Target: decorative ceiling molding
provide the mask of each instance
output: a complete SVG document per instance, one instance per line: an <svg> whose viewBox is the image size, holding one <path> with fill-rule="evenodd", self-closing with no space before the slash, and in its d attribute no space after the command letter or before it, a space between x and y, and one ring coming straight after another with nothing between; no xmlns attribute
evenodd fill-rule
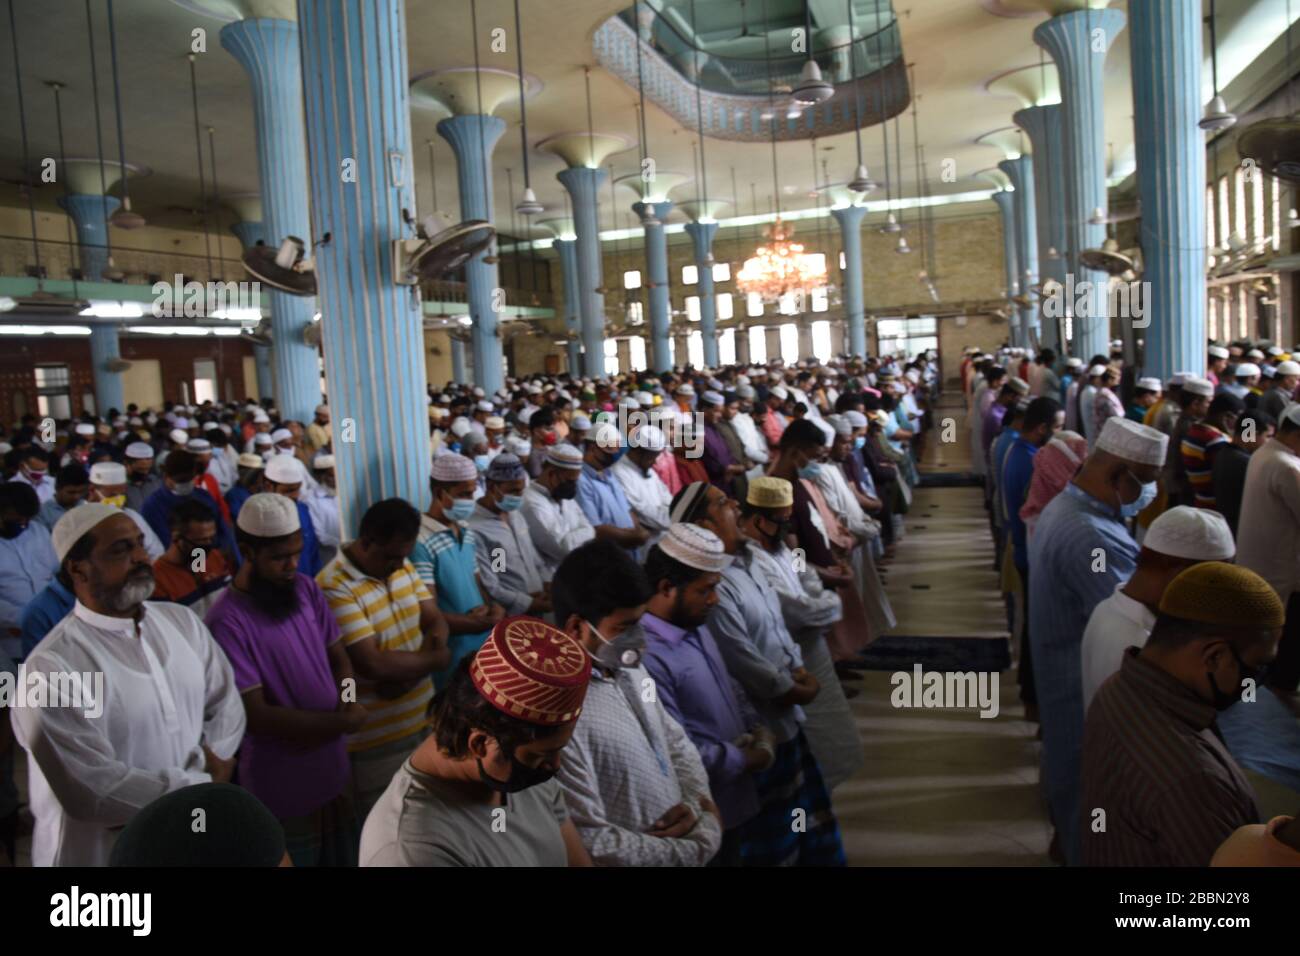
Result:
<svg viewBox="0 0 1300 956"><path fill-rule="evenodd" d="M906 67L901 57L868 77L836 86L835 95L824 103L803 110L797 118L788 118L789 94L780 94L774 106L777 117L776 140L783 141L799 140L850 132L857 126L854 99L857 95L863 129L906 111L911 99ZM703 89L700 93L704 134L714 138L743 142L765 142L771 140L771 131L761 115L774 107L767 95L724 94ZM655 49L643 43L641 53L645 96L688 129L697 130L697 87ZM637 34L620 16L607 19L593 34L593 49L599 64L636 90L637 84Z"/></svg>

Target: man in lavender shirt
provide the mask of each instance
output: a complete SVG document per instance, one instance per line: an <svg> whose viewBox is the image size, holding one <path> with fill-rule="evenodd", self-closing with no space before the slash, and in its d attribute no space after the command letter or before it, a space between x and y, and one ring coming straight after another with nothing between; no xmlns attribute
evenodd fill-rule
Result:
<svg viewBox="0 0 1300 956"><path fill-rule="evenodd" d="M645 569L654 593L641 620L647 640L643 665L655 681L655 695L672 717L680 723L696 747L708 775L710 790L721 814L724 831L721 849L710 865L740 865L740 826L757 815L759 804L753 773L769 768L774 760L775 743L772 735L728 673L719 650L705 622L716 601L721 568L731 562L719 538L710 531L694 525L675 524L649 553Z"/></svg>
<svg viewBox="0 0 1300 956"><path fill-rule="evenodd" d="M236 781L260 799L284 826L288 852L295 866L356 866L361 826L350 796L350 765L344 736L360 729L367 712L356 701L353 672L327 599L313 579L296 571L304 543L297 504L285 496L264 493L251 496L240 509L235 532L243 561L233 583L207 613L206 624L230 661L249 725L238 756Z"/></svg>
<svg viewBox="0 0 1300 956"><path fill-rule="evenodd" d="M718 428L719 421L723 418L725 397L716 391L707 391L701 398L700 406L704 423L704 437L702 462L711 484L731 496L734 490L734 480L746 471L745 464L736 462L733 458L723 435Z"/></svg>

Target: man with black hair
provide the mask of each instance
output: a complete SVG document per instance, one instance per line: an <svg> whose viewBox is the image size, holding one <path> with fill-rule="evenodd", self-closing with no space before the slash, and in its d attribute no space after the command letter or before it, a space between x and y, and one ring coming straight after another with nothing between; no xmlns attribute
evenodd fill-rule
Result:
<svg viewBox="0 0 1300 956"><path fill-rule="evenodd" d="M1252 454L1274 436L1277 424L1274 417L1258 410L1251 410L1239 417L1230 443L1221 448L1214 460L1212 474L1215 508L1226 519L1234 537L1237 532L1248 465Z"/></svg>
<svg viewBox="0 0 1300 956"><path fill-rule="evenodd" d="M20 637L22 612L26 605L49 584L57 571L59 563L51 543L51 533L36 520L41 505L36 490L27 483L14 481L0 484L0 647L16 661L23 659Z"/></svg>
<svg viewBox="0 0 1300 956"><path fill-rule="evenodd" d="M573 551L558 568L551 588L557 626L580 644L594 661L586 699L558 774L570 814L593 861L599 865L705 865L720 849L722 828L718 810L710 796L707 774L696 749L681 726L658 701L653 680L641 664L646 644L640 620L653 593L644 572L619 545L598 539Z"/></svg>
<svg viewBox="0 0 1300 956"><path fill-rule="evenodd" d="M359 816L364 816L425 733L427 706L433 694L431 674L448 666L447 627L433 598L408 558L414 549L420 529L420 514L402 498L389 498L370 506L363 516L357 539L345 545L317 578L338 623L340 633L357 678L356 700L367 710L367 721L347 740L353 769L353 794Z"/></svg>
<svg viewBox="0 0 1300 956"><path fill-rule="evenodd" d="M1207 866L1220 844L1240 826L1259 823L1259 812L1250 783L1215 731L1216 715L1242 700L1253 700L1260 673L1274 658L1284 617L1282 601L1265 580L1246 568L1211 560L1186 569L1169 583L1159 601L1159 612L1145 647L1127 649L1119 671L1102 684L1089 708L1084 738L1080 822L1085 866Z"/></svg>
<svg viewBox="0 0 1300 956"><path fill-rule="evenodd" d="M576 501L578 485L584 462L582 453L572 445L560 444L546 449L540 477L528 483L524 491L521 510L535 548L543 563L543 580L550 580L561 562L572 551L593 539L597 535L594 528Z"/></svg>
<svg viewBox="0 0 1300 956"><path fill-rule="evenodd" d="M55 495L42 505L36 520L50 532L64 513L82 502L89 492L89 475L85 466L79 463L71 463L60 468L55 480Z"/></svg>
<svg viewBox="0 0 1300 956"><path fill-rule="evenodd" d="M591 859L569 814L563 790L554 777L569 759L568 746L583 708L592 665L578 641L535 618L517 615L498 622L484 646L460 665L433 703L431 734L403 764L365 822L361 845L361 866L591 866Z"/></svg>
<svg viewBox="0 0 1300 956"><path fill-rule="evenodd" d="M279 495L262 493L249 497L238 518L237 537L243 560L232 586L220 595L205 620L230 661L249 725L239 756L239 781L273 812L284 828L288 851L295 866L355 865L360 826L351 794L347 736L360 731L369 714L353 692L354 672L329 603L315 580L297 571L302 542L300 515L291 500Z"/></svg>
<svg viewBox="0 0 1300 956"><path fill-rule="evenodd" d="M196 479L199 473L197 460L192 453L181 448L170 453L163 463L163 484L145 502L142 514L164 547L170 545L171 533L169 520L172 509L183 500L191 498L200 502L210 510L216 522L218 547L225 551L233 557L236 553L232 533L222 517L220 505L205 491L196 487Z"/></svg>
<svg viewBox="0 0 1300 956"><path fill-rule="evenodd" d="M533 412L527 422L527 433L530 439L530 451L527 465L530 477L537 479L540 475L548 448L559 444L558 434L555 428L555 413L550 407L542 407Z"/></svg>
<svg viewBox="0 0 1300 956"><path fill-rule="evenodd" d="M1237 420L1245 410L1244 402L1226 391L1215 396L1210 402L1204 418L1190 423L1183 435L1181 446L1182 469L1192 494L1192 500L1184 500L1179 503L1214 509L1213 465L1218 453L1229 445Z"/></svg>
<svg viewBox="0 0 1300 956"><path fill-rule="evenodd" d="M502 452L493 459L485 475L488 490L477 501L467 525L477 536L476 550L479 579L487 593L510 614L528 614L540 617L551 610L549 585L544 579L542 562L535 549L525 519L518 512L523 503L527 472L518 457L508 452Z"/></svg>
<svg viewBox="0 0 1300 956"><path fill-rule="evenodd" d="M200 502L188 498L177 504L169 517L172 539L170 545L154 563L155 588L154 600L169 601L187 606L202 619L231 581L229 565L216 545L216 523L214 515Z"/></svg>
<svg viewBox="0 0 1300 956"><path fill-rule="evenodd" d="M41 505L52 498L55 492L54 483L49 477L50 457L48 453L34 445L21 449L18 459L18 472L8 481L29 485L36 493Z"/></svg>

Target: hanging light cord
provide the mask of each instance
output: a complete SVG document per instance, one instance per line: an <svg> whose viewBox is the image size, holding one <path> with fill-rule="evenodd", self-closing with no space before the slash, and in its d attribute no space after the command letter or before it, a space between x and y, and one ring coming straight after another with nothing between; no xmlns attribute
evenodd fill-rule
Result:
<svg viewBox="0 0 1300 956"><path fill-rule="evenodd" d="M765 65L769 87L769 100L771 116L771 148L774 190L773 195L775 218L780 219L781 208L776 143L776 122L775 91L772 74L770 40L770 30L764 30ZM764 24L768 24L767 13L767 0L762 1L762 16Z"/></svg>
<svg viewBox="0 0 1300 956"><path fill-rule="evenodd" d="M475 78L479 117L484 116L483 109L476 9L477 0L470 0L471 23L474 51ZM480 167L486 207L485 216L492 219L492 198L489 189L488 161L483 125L480 120L477 124L481 158ZM495 252L499 253L499 246L494 236L493 244Z"/></svg>
<svg viewBox="0 0 1300 956"><path fill-rule="evenodd" d="M61 94L62 84L54 81L48 83L54 95L55 114L59 148L59 161L60 167L66 170L66 155L64 134L61 109ZM72 216L65 216L66 230L70 254L76 246L73 235ZM70 186L69 179L66 175L62 177L63 185L63 194L66 203L70 196ZM73 297L78 299L77 288L77 274L74 270L71 274L73 283Z"/></svg>
<svg viewBox="0 0 1300 956"><path fill-rule="evenodd" d="M695 46L694 51L697 118L697 127L700 143L700 165L702 210L705 216L709 216L707 180L707 172L705 160L705 136L702 117L702 68L699 62L699 49ZM691 22L692 33L696 28L696 0L690 0Z"/></svg>
<svg viewBox="0 0 1300 956"><path fill-rule="evenodd" d="M113 0L107 0L107 10L110 44L111 69L113 81L117 131L121 172L121 187L124 206L129 210L130 202L124 138L117 53L113 7Z"/></svg>
<svg viewBox="0 0 1300 956"><path fill-rule="evenodd" d="M218 262L222 262L220 246L221 242L221 217L220 192L218 183L217 166L215 152L215 144L214 127L208 126L207 130L209 142L209 164L212 174L212 215L214 219L214 228L218 237L217 248Z"/></svg>
<svg viewBox="0 0 1300 956"><path fill-rule="evenodd" d="M432 206L431 213L436 213L439 207L436 182L436 166L434 145L434 140L431 138L426 141L429 161L430 178L432 189Z"/></svg>
<svg viewBox="0 0 1300 956"><path fill-rule="evenodd" d="M107 201L107 184L104 157L101 114L99 101L93 24L90 0L85 0L85 6L88 30L89 53L92 93L94 107L98 163L101 183L101 202L105 241L108 260L112 261L112 245L110 231L107 227L108 220Z"/></svg>
<svg viewBox="0 0 1300 956"><path fill-rule="evenodd" d="M588 162L593 164L595 160L594 151L594 131L592 115L590 79L590 68L584 65L584 76L586 112L589 153Z"/></svg>
<svg viewBox="0 0 1300 956"><path fill-rule="evenodd" d="M207 217L207 198L197 93L197 85L195 55L192 53L188 55L191 86L192 109L199 179L201 211L203 216L205 247L209 278L214 278L210 238Z"/></svg>
<svg viewBox="0 0 1300 956"><path fill-rule="evenodd" d="M523 165L524 185L525 189L530 188L530 178L528 152L525 94L525 86L522 51L522 35L519 0L514 0L514 11L516 34L517 67L519 76L519 89L521 124L521 143L523 155Z"/></svg>
<svg viewBox="0 0 1300 956"><path fill-rule="evenodd" d="M1210 45L1213 93L1217 97L1219 93L1217 66L1217 52L1216 7L1215 0L1210 0L1209 21Z"/></svg>
<svg viewBox="0 0 1300 956"><path fill-rule="evenodd" d="M857 161L858 166L863 165L862 156L860 99L861 95L860 85L857 81L856 72L853 65L856 42L854 31L854 0L846 0L848 13L849 43L848 48L850 81L854 84L854 102L855 138Z"/></svg>
<svg viewBox="0 0 1300 956"><path fill-rule="evenodd" d="M644 162L648 154L648 141L646 129L646 119L643 80L641 25L640 10L640 0L636 0L634 4L634 16L636 20L636 30L637 34L636 45L637 72L639 103L638 128L640 140L640 158L644 167Z"/></svg>
<svg viewBox="0 0 1300 956"><path fill-rule="evenodd" d="M919 124L919 96L917 89L915 74L915 64L911 64L909 67L912 96L912 119L914 146L916 161L918 198L917 217L920 226L924 229L924 208L920 203L924 185L922 181L920 153ZM924 244L924 237L922 236L922 244Z"/></svg>
<svg viewBox="0 0 1300 956"><path fill-rule="evenodd" d="M903 203L902 191L903 169L901 155L901 114L895 114L894 121L895 168L898 179L898 188L896 192L898 204L898 221L900 226L904 224L905 214ZM914 87L910 93L914 100L915 94Z"/></svg>
<svg viewBox="0 0 1300 956"><path fill-rule="evenodd" d="M27 176L29 169L29 154L25 108L19 60L19 48L13 0L9 0L8 8L11 34L15 78L19 111L22 152L23 175ZM34 185L27 183L27 193L28 207L38 284L43 282L41 270L39 244L37 238L36 216L34 202Z"/></svg>

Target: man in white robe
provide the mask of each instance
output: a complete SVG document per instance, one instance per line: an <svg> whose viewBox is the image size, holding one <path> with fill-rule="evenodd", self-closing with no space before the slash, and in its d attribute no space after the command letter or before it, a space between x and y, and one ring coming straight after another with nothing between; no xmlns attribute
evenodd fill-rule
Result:
<svg viewBox="0 0 1300 956"><path fill-rule="evenodd" d="M15 707L11 712L16 738L29 755L31 809L35 819L31 861L38 866L106 866L118 831L141 809L165 793L198 783L229 781L245 726L245 713L230 664L201 620L186 606L145 601L154 588L153 574L141 531L126 514L105 504L87 504L69 513L56 530L53 547L72 580L77 600L73 611L49 633L24 664L28 683L45 689L44 705Z"/></svg>
<svg viewBox="0 0 1300 956"><path fill-rule="evenodd" d="M634 432L628 442L630 448L611 468L611 473L622 487L636 521L652 533L646 550L658 542L670 525L669 511L672 497L667 487L653 468L654 462L667 447L667 439L662 430L654 425L643 425Z"/></svg>
<svg viewBox="0 0 1300 956"><path fill-rule="evenodd" d="M540 477L528 484L523 495L522 512L534 546L543 561L543 581L550 581L559 565L568 553L595 537L595 530L575 500L578 480L583 468L583 454L571 445L559 444L547 449Z"/></svg>

